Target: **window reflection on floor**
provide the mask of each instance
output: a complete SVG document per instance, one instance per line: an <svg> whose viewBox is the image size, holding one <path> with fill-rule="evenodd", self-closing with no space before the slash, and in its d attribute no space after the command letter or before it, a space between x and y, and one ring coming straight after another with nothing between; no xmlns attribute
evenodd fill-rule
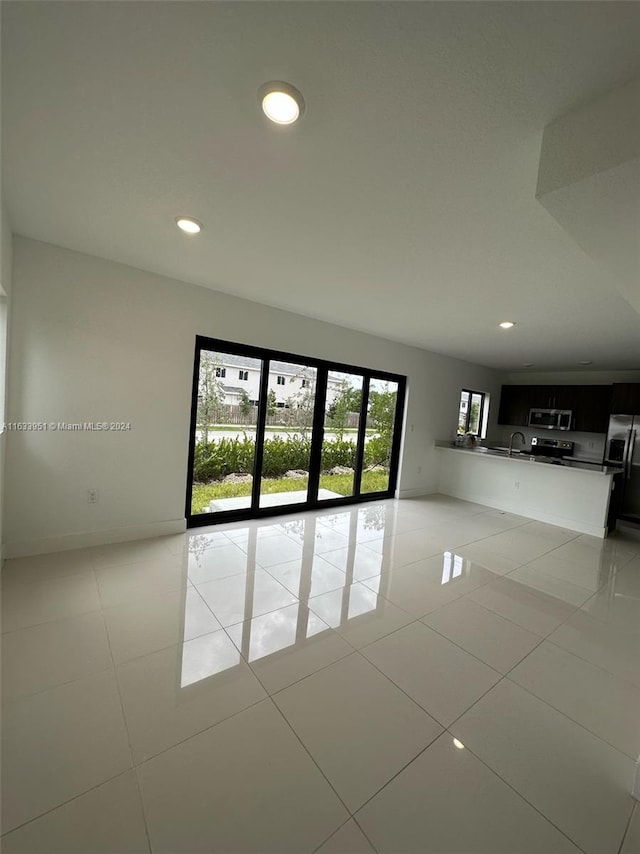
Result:
<svg viewBox="0 0 640 854"><path fill-rule="evenodd" d="M384 574L391 567L391 550L394 527L394 509L373 505L321 516L303 516L272 524L250 523L194 533L189 539L188 576L193 585L185 596L183 657L180 684L183 688L216 675L241 663L242 658L250 662L311 642L314 638L351 620L373 615L380 606ZM221 624L218 631L191 639L204 605Z"/></svg>
<svg viewBox="0 0 640 854"><path fill-rule="evenodd" d="M463 557L447 551L443 555L443 562L442 583L443 585L462 575L463 567Z"/></svg>
<svg viewBox="0 0 640 854"><path fill-rule="evenodd" d="M188 576L192 585L185 597L181 688L220 674L244 661L253 662L304 647L331 630L343 631L367 620L380 619L384 608L408 595L411 599L411 574L417 564L406 564L406 551L399 558L394 506L375 504L339 512L283 517L282 521L239 523L192 534L189 539ZM464 584L472 570L472 561L450 550L421 562L423 584L437 586ZM410 603L400 606L410 614ZM405 549L408 534L402 534Z"/></svg>
<svg viewBox="0 0 640 854"><path fill-rule="evenodd" d="M226 670L240 663L241 658L239 652L223 631L217 632L194 639L183 644L182 666L181 673L181 687L185 687Z"/></svg>

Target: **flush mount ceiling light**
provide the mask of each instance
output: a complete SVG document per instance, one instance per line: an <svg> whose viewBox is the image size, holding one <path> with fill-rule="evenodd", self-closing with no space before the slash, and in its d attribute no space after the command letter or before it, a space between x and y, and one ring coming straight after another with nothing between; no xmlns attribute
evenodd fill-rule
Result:
<svg viewBox="0 0 640 854"><path fill-rule="evenodd" d="M524 363L523 366L525 368L530 368L535 366L535 363Z"/></svg>
<svg viewBox="0 0 640 854"><path fill-rule="evenodd" d="M504 321L499 324L499 326L504 329L508 329L511 328L515 326L515 322L513 321Z"/></svg>
<svg viewBox="0 0 640 854"><path fill-rule="evenodd" d="M593 364L594 363L590 360L582 360L578 363L581 365L585 366Z"/></svg>
<svg viewBox="0 0 640 854"><path fill-rule="evenodd" d="M202 224L195 219L190 217L178 216L175 220L178 227L187 234L192 235L198 234L202 229Z"/></svg>
<svg viewBox="0 0 640 854"><path fill-rule="evenodd" d="M268 118L275 123L285 125L294 124L304 111L305 103L302 94L292 85L283 81L272 81L262 85L258 91L258 98L263 111Z"/></svg>
<svg viewBox="0 0 640 854"><path fill-rule="evenodd" d="M202 224L192 217L178 216L175 220L178 227L184 232L191 235L198 234L202 229Z"/></svg>

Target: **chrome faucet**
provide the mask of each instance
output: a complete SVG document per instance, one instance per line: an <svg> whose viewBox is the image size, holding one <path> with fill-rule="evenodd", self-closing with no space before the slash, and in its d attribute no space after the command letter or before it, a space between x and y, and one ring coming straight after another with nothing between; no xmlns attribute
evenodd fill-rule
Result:
<svg viewBox="0 0 640 854"><path fill-rule="evenodd" d="M521 431L514 431L510 436L508 451L508 455L511 456L513 453L513 449L512 447L514 438L517 436L520 436L522 440L523 446L526 444L526 439L524 435Z"/></svg>

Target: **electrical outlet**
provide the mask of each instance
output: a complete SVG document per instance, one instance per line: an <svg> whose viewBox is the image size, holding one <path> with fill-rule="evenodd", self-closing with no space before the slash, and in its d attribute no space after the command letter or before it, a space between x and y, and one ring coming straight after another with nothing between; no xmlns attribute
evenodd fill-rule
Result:
<svg viewBox="0 0 640 854"><path fill-rule="evenodd" d="M417 473L420 474L421 474L422 470L422 466L418 466L417 469Z"/></svg>
<svg viewBox="0 0 640 854"><path fill-rule="evenodd" d="M520 487L520 483L519 481L515 481L514 485L516 489L519 489Z"/></svg>
<svg viewBox="0 0 640 854"><path fill-rule="evenodd" d="M97 488L91 488L87 490L87 503L94 504L98 503L99 496L99 492Z"/></svg>

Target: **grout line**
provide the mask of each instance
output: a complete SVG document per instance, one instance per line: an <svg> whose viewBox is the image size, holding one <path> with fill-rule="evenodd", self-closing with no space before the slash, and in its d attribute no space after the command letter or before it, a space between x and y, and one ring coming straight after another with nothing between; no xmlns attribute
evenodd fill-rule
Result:
<svg viewBox="0 0 640 854"><path fill-rule="evenodd" d="M503 673L495 665L491 664L466 648L459 643L425 621L429 617L439 612L440 608L429 613L418 620L426 627L464 652L475 659L486 667L498 673L503 677L505 676L521 663L540 643L544 641L544 638L540 638L538 643L509 669ZM459 602L462 597L460 597L440 607L443 608L454 603ZM488 612L493 615L499 618L501 617L493 612ZM529 632L531 635L536 633ZM528 631L523 628L522 631Z"/></svg>
<svg viewBox="0 0 640 854"><path fill-rule="evenodd" d="M267 693L268 697L272 698L278 694L323 671L343 660L358 650L351 648L344 653L344 654L322 666L284 686L274 691L269 691L264 684L250 661L243 656L241 651L238 650L243 660ZM328 626L328 631L345 642L348 646L352 646L332 628ZM237 645L229 635L227 635L237 650Z"/></svg>
<svg viewBox="0 0 640 854"><path fill-rule="evenodd" d="M114 678L117 693L120 704L120 711L124 728L126 735L131 767L134 772L134 777L144 824L146 838L149 852L151 852L151 844L148 823L141 790L137 773L135 771L135 765L129 726L127 720L114 656L111 641L104 616L104 608L103 611L103 620L106 637L113 668ZM100 591L99 585L97 585L99 598L102 606L102 595Z"/></svg>
<svg viewBox="0 0 640 854"><path fill-rule="evenodd" d="M611 676L615 677L635 688L640 690L640 682L637 683L628 678L617 673L593 661L578 653L563 646L552 639L551 634L544 639L553 645L564 652L569 653L575 657Z"/></svg>
<svg viewBox="0 0 640 854"><path fill-rule="evenodd" d="M322 842L315 848L313 850L312 854L317 854L318 851L330 840L343 828L354 818L350 814L340 826L330 833L330 835L324 838Z"/></svg>
<svg viewBox="0 0 640 854"><path fill-rule="evenodd" d="M352 816L352 812L335 788L323 770L313 756L296 731L274 699L270 694L267 699L275 709L292 733L303 749L343 806L350 817ZM258 677L256 677L265 692L267 689Z"/></svg>
<svg viewBox="0 0 640 854"><path fill-rule="evenodd" d="M622 854L623 849L634 817L635 810L639 808L635 804L631 811L628 822L627 822L618 851L618 854Z"/></svg>
<svg viewBox="0 0 640 854"><path fill-rule="evenodd" d="M213 729L263 702L271 698L268 696L264 696L253 702L243 708L224 717L196 732L189 735L149 756L146 757L139 762L134 762L133 769L137 770L148 763L153 761L158 757Z"/></svg>
<svg viewBox="0 0 640 854"><path fill-rule="evenodd" d="M43 813L29 820L7 832L7 834L12 833L16 830L25 825L36 821L43 816L60 808L65 805L90 792L121 776L133 771L135 775L138 794L140 800L143 817L145 824L145 830L147 837L147 842L151 852L151 846L143 800L138 775L138 770L144 765L158 756L202 734L224 722L229 720L239 714L259 704L265 700L270 700L272 704L277 710L300 743L305 751L309 756L338 798L343 804L349 814L365 836L367 838L355 816L346 805L320 767L295 731L282 711L273 698L279 693L303 681L328 668L342 661L347 657L354 654L359 654L368 664L372 666L393 685L400 691L415 705L430 718L438 723L439 726L443 726L440 722L435 719L432 714L425 709L405 691L398 685L386 674L365 656L363 651L370 646L389 637L402 629L407 628L415 623L420 622L426 628L430 629L454 645L486 666L494 670L489 664L462 647L454 641L442 634L432 627L422 621L432 614L436 613L444 607L465 598L470 594L462 594L455 599L441 605L433 611L427 613L420 618L417 618L410 614L407 615L411 617L410 622L380 637L361 647L356 647L345 637L330 626L328 628L333 634L341 638L353 651L346 652L345 655L328 663L328 664L297 680L284 688L280 689L272 694L268 692L260 679L249 662L241 656L241 660L244 661L251 673L265 691L267 696L260 699L246 707L212 724L180 741L175 743L153 755L136 764L134 760L129 729L124 712L124 707L121 694L119 681L117 677L117 669L141 658L151 655L162 650L154 650L151 652L122 663L123 664L116 665L113 655L109 634L106 626L105 613L108 609L104 608L102 601L102 595L100 590L100 586L98 582L98 570L95 566L95 562L91 560L91 570L96 586L101 607L99 611L101 613L104 629L106 636L112 663L111 668L113 670L120 703L120 708L127 737L128 744L131 763L131 767L124 771L120 772L107 780L102 781L96 785L62 803L55 806ZM583 606L577 606L559 625L546 635L540 638L539 642L518 662L508 671L504 674L499 673L499 671L495 671L500 677L497 682L492 685L484 694L471 704L467 710L460 715L447 727L443 727L443 732L441 733L420 751L373 795L363 804L356 810L357 814L363 807L393 780L407 767L426 751L440 736L450 732L449 726L451 727L492 690L505 679L507 679L509 674L520 664L525 661L528 656L533 652L559 628L570 620L574 616L576 612L581 610ZM593 733L577 721L575 721L563 712L552 705L542 698L536 695L523 686L516 683L513 679L509 678L509 682L516 685L538 700L556 711L557 713L562 715L576 725L579 726L591 735L597 738L601 741L619 752L625 759L629 757L610 744L595 733ZM493 532L485 537L481 537L464 544L460 548L466 548L482 542L492 537L500 534L518 530L536 520L529 520L523 516L523 521L520 523L504 530ZM444 524L460 522L464 524L465 519L482 517L483 513L492 512L496 512L494 508L487 508L483 510L476 510L475 512L458 515L444 521L440 520L431 524ZM17 629L13 629L5 634L11 634L15 632L26 630L51 623L62 622L66 620L71 620L79 618L88 614L99 613L96 609L87 611L67 617L63 617L55 620L48 620L43 623L38 623L32 626L25 626ZM527 803L542 816L547 821L555 827L555 825L534 806L519 792L498 774L485 762L472 751L469 751L493 773L515 792L518 796ZM41 691L37 691L35 694L23 695L26 697L37 695L53 689L79 681L89 676L92 676L98 673L103 673L107 672L109 668L104 669L90 673L63 683L46 688ZM155 560L157 558L144 558L122 564L116 564L98 568L100 571L123 568L133 566L137 564L151 560ZM519 624L483 605L479 602L475 602L475 600L470 600L482 607L487 611L500 619L506 620L522 630L527 631L531 634L538 634L528 629L525 629ZM549 642L558 648L596 667L611 676L617 676L617 674L613 674L605 668L599 666L577 654L565 649L552 641ZM20 585L37 584L41 581L54 580L73 577L86 574L86 569L79 573L72 573L68 575L59 576L49 579L42 579L29 582L29 581L20 582ZM576 534L576 536L564 543L553 547L542 554L519 566L525 566L563 546L577 539L581 535ZM167 551L167 555L160 556L161 561L166 558L170 558L174 560L184 560L184 554L180 555L175 555L166 547ZM386 572L392 572L398 569L410 567L427 559L423 557L411 563L391 568ZM261 568L271 576L283 589L287 589L281 582L270 573L268 567L263 567L256 563L256 568ZM632 808L621 845L622 846L632 819L634 812L634 808ZM401 533L411 535L411 534L424 529L424 525L406 531ZM408 613L394 603L379 594L377 594L404 613ZM503 577L508 577L515 570L511 570L509 573L497 574L499 578L495 579L496 581ZM330 838L349 822L348 818L344 823L331 834ZM236 541L229 539L229 543L237 546L241 551L245 551ZM293 542L297 542L296 538L289 534L285 531L280 532L290 538ZM307 602L301 602L296 596L296 601L303 607L309 607ZM436 556L446 549L443 546L442 549L427 557ZM218 619L215 614L206 601L205 602L206 606L216 619ZM193 585L200 598L204 601L196 585ZM484 567L484 563L472 558L470 559ZM225 627L220 626L228 638L229 637ZM639 555L632 554L628 561L630 561ZM280 608L276 608L266 613L272 613L281 609ZM392 499L388 503L394 505L398 502ZM366 548L369 541L359 544ZM206 631L203 635L199 635L199 637L205 636L212 633ZM188 544L189 531L186 531L186 540ZM147 601L148 597L143 597L139 602ZM161 649L167 649L177 644L171 644L167 647ZM484 585L480 585L476 590L482 589ZM628 682L635 687L638 687L633 682ZM562 831L557 828L565 836L569 837ZM542 591L542 595L550 596ZM496 553L497 558L503 557ZM617 677L627 682L623 677ZM370 579L359 580L365 582ZM168 591L168 593L175 592L181 591ZM121 607L117 605L109 607ZM216 629L213 631L220 631L220 629ZM449 550L454 551L455 547ZM375 578L373 574L370 578ZM245 622L243 619L239 623ZM492 582L486 582L487 585ZM510 579L516 581L518 579ZM540 592L535 590L532 592ZM25 699L22 697L17 699ZM572 840L572 844L576 845ZM592 595L597 595L597 592ZM606 626L606 623L601 624ZM152 540L157 538L150 538ZM120 604L127 604L126 602ZM310 513L313 511L307 511ZM329 551L335 551L335 549ZM366 587L366 583L363 585ZM473 591L469 591L471 594ZM178 642L178 646L181 644ZM233 530L238 530L234 528Z"/></svg>
<svg viewBox="0 0 640 854"><path fill-rule="evenodd" d="M112 776L96 784L76 795L54 806L1 834L2 840L11 834L29 825L67 805L113 781L130 773L134 773L134 768L131 767Z"/></svg>
<svg viewBox="0 0 640 854"><path fill-rule="evenodd" d="M374 846L373 842L366 832L355 814L352 817L352 819L360 830L363 835L375 853L378 854L379 849Z"/></svg>
<svg viewBox="0 0 640 854"><path fill-rule="evenodd" d="M534 804L530 801L512 784L494 769L484 759L465 744L464 747L483 765L494 775L516 794L516 796L524 802L562 835L579 851L583 854L588 854L581 846L564 831L559 827L544 813ZM453 737L455 737L453 733L448 728L446 732Z"/></svg>
<svg viewBox="0 0 640 854"><path fill-rule="evenodd" d="M548 706L561 715L612 749L632 763L636 762L636 756L628 754L602 736L598 733L592 730L583 723L572 717L565 711L559 708L546 698L542 697L526 686L505 675L509 682L527 693L534 698Z"/></svg>

